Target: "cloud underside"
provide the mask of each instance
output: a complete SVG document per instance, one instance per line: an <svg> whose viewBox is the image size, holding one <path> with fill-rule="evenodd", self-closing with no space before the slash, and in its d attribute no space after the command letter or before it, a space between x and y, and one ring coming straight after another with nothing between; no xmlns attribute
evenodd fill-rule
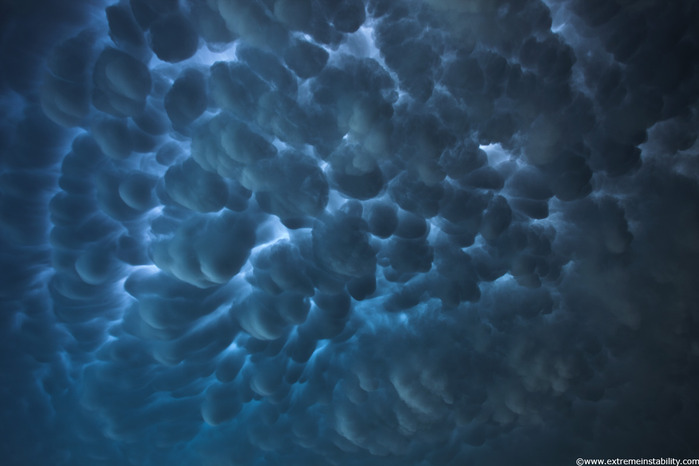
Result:
<svg viewBox="0 0 699 466"><path fill-rule="evenodd" d="M485 0L131 0L109 5L93 0L60 7L44 1L0 7L0 110L0 239L2 318L3 456L12 464L160 465L309 464L567 464L579 457L699 457L696 446L699 298L699 167L696 161L699 124L699 8L695 1Z"/></svg>

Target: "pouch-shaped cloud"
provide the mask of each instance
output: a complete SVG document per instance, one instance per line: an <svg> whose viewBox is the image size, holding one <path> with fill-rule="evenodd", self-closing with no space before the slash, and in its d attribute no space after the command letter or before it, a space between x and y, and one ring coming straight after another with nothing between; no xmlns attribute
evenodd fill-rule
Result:
<svg viewBox="0 0 699 466"><path fill-rule="evenodd" d="M561 465L579 458L696 458L697 327L699 244L697 138L699 134L699 5L694 1L468 0L87 0L63 5L37 0L30 9L11 2L0 7L0 260L3 460L10 465L490 464Z"/></svg>
<svg viewBox="0 0 699 466"><path fill-rule="evenodd" d="M154 242L151 254L155 265L183 281L200 287L204 287L225 283L236 274L244 264L251 249L255 244L255 227L251 220L225 211L221 216L209 217L194 217L183 222L174 233L174 237Z"/></svg>

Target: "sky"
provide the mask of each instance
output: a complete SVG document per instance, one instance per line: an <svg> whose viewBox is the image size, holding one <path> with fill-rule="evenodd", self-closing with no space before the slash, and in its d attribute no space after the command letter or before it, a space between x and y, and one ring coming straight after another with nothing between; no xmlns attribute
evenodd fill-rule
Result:
<svg viewBox="0 0 699 466"><path fill-rule="evenodd" d="M699 287L699 3L688 0L143 0L9 1L0 3L0 457L6 465L545 465L572 465L576 458L699 458Z"/></svg>

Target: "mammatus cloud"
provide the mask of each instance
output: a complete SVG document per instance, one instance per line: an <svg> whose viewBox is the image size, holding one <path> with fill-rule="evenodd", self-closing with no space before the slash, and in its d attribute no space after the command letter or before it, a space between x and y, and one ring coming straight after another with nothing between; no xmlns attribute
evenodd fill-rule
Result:
<svg viewBox="0 0 699 466"><path fill-rule="evenodd" d="M699 172L697 162L699 76L699 9L694 2L539 0L465 1L419 0L161 0L85 1L58 6L42 1L1 6L0 230L2 277L2 458L6 464L124 465L323 464L571 464L578 457L697 457L698 296L694 281L699 274Z"/></svg>

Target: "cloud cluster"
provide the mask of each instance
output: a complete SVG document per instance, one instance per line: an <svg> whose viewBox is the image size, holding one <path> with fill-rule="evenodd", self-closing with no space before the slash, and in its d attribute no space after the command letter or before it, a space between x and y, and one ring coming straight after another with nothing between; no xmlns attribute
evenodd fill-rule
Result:
<svg viewBox="0 0 699 466"><path fill-rule="evenodd" d="M0 108L5 116L0 128L0 249L2 316L3 456L11 464L506 464L564 464L580 457L697 457L696 438L699 298L693 278L699 275L699 166L696 161L699 130L699 7L692 1L550 0L124 0L111 4L94 0L57 9L47 1L37 2L53 19L11 5L0 7Z"/></svg>

